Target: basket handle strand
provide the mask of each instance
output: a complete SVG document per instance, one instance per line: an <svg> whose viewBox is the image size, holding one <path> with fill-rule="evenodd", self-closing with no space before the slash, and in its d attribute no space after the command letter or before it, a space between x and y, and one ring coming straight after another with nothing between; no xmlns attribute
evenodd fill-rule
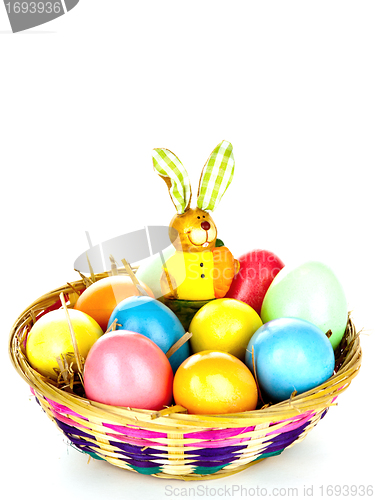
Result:
<svg viewBox="0 0 375 500"><path fill-rule="evenodd" d="M92 266L87 252L86 251L86 256L90 272L92 283L95 283L96 281L95 274Z"/></svg>
<svg viewBox="0 0 375 500"><path fill-rule="evenodd" d="M61 291L60 295L60 299L64 310L65 311L68 324L70 333L75 356L77 364L78 371L82 379L83 373L83 369L81 361L81 357L79 351L72 323L69 314L67 306L65 300L64 295Z"/></svg>
<svg viewBox="0 0 375 500"><path fill-rule="evenodd" d="M117 276L119 274L118 271L117 267L116 262L112 254L110 254L109 257L111 264L111 272L113 276Z"/></svg>
<svg viewBox="0 0 375 500"><path fill-rule="evenodd" d="M141 295L149 297L149 295L144 289L139 282L129 264L125 258L124 259L123 257L122 262L124 265L126 271L130 277L139 293Z"/></svg>
<svg viewBox="0 0 375 500"><path fill-rule="evenodd" d="M170 348L166 353L166 357L169 358L186 342L192 337L192 333L190 332L186 332L177 342L170 347Z"/></svg>

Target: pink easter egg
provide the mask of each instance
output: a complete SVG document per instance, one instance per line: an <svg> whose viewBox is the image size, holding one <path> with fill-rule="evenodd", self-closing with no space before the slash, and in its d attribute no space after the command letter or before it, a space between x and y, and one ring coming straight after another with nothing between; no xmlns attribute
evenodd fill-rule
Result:
<svg viewBox="0 0 375 500"><path fill-rule="evenodd" d="M142 409L159 410L165 406L171 404L172 397L173 372L167 357L155 343L144 335L126 330L119 330L107 333L94 343L87 357L84 370L84 385L87 398L94 401L115 406L122 406Z"/></svg>

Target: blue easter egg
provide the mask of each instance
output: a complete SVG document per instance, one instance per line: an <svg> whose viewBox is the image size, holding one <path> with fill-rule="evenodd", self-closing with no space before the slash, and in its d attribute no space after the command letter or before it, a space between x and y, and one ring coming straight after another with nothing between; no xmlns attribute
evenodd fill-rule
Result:
<svg viewBox="0 0 375 500"><path fill-rule="evenodd" d="M272 402L279 402L289 398L295 390L299 394L314 388L324 382L333 374L335 361L333 348L327 336L316 326L308 321L294 318L279 318L266 323L256 331L250 340L247 348L245 360L247 365L254 374L254 366L261 393Z"/></svg>
<svg viewBox="0 0 375 500"><path fill-rule="evenodd" d="M157 344L165 354L186 332L175 313L162 303L150 297L142 296L133 296L125 299L119 303L113 311L108 322L109 327L116 318L120 326L116 326L116 330L128 330L139 333L147 337ZM184 343L169 359L171 365L174 373L179 366L190 354L188 341Z"/></svg>

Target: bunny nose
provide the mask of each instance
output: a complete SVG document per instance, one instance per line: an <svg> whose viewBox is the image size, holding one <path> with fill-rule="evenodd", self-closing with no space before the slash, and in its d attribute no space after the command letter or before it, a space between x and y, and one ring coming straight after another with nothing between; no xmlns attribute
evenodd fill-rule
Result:
<svg viewBox="0 0 375 500"><path fill-rule="evenodd" d="M207 232L210 228L211 227L209 222L207 221L203 221L201 224L202 229L206 230Z"/></svg>

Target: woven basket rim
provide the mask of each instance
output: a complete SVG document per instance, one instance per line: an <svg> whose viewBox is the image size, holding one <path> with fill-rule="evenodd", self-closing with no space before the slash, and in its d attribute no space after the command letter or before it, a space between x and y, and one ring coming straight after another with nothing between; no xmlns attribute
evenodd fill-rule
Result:
<svg viewBox="0 0 375 500"><path fill-rule="evenodd" d="M346 331L340 347L335 351L336 361L339 365L337 372L325 382L311 390L295 396L285 401L257 410L221 415L201 415L187 414L185 410L176 405L159 411L125 408L98 403L67 392L56 387L45 379L30 366L20 346L20 336L27 326L33 324L37 315L58 301L61 291L70 300L75 290L82 291L90 282L82 275L82 279L59 287L39 297L22 312L14 323L9 336L9 353L11 361L17 372L37 394L50 399L93 421L105 421L115 424L135 426L150 429L183 432L218 427L243 427L287 420L307 412L319 411L334 405L338 395L348 388L353 378L357 375L361 365L362 355L359 336L349 315ZM101 279L110 275L109 273L97 273L94 278Z"/></svg>

